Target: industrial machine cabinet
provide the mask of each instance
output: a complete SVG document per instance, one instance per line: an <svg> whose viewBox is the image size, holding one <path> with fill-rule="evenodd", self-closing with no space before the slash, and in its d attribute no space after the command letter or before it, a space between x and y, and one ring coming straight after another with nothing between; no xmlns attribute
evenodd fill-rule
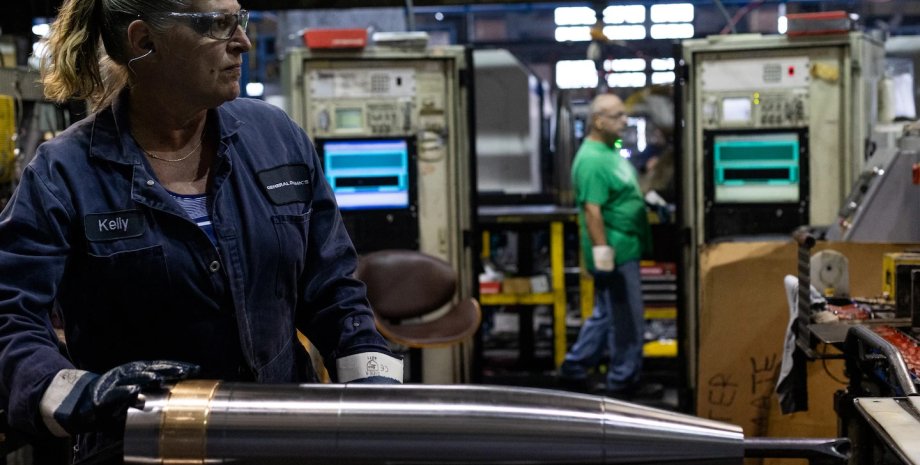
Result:
<svg viewBox="0 0 920 465"><path fill-rule="evenodd" d="M376 46L358 50L316 50L301 48L290 50L283 64L283 84L289 116L304 128L313 141L351 237L359 254L385 249L415 249L449 262L457 272L459 296L472 296L473 258L470 245L474 225L472 180L474 173L470 156L468 50L463 47L409 48ZM449 349L424 349L422 373L424 382L456 382L468 376L468 363Z"/></svg>

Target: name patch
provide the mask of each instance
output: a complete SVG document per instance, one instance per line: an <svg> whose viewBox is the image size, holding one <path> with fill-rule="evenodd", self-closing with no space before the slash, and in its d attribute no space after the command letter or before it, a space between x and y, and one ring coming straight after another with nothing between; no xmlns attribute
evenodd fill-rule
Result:
<svg viewBox="0 0 920 465"><path fill-rule="evenodd" d="M299 202L306 203L312 198L312 189L308 166L301 164L287 165L259 172L258 177L270 200L277 205L281 205Z"/></svg>
<svg viewBox="0 0 920 465"><path fill-rule="evenodd" d="M126 210L122 211L85 215L84 220L84 226L85 234L88 240L96 242L101 241L108 241L136 237L144 233L146 226L144 218L140 211L136 210Z"/></svg>

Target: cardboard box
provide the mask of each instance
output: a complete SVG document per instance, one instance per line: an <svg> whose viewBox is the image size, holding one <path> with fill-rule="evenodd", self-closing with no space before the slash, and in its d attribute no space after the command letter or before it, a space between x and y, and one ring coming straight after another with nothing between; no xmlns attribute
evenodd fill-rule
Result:
<svg viewBox="0 0 920 465"><path fill-rule="evenodd" d="M783 276L797 274L797 245L790 242L732 242L705 246L700 253L700 290L697 320L698 334L695 377L697 415L742 426L746 436L797 437L836 437L837 418L833 408L833 392L844 387L825 372L820 361L808 364L809 411L782 416L774 392L782 358L783 343L789 315L783 284ZM882 272L882 256L887 253L906 250L915 244L825 243L817 244L812 253L827 249L836 250L848 257L851 294L855 296L878 296L881 291L878 278ZM835 378L844 379L842 360L829 360L826 365Z"/></svg>
<svg viewBox="0 0 920 465"><path fill-rule="evenodd" d="M525 277L513 277L511 278L505 278L502 284L502 289L504 293L513 294L529 294L531 291L531 286L530 279Z"/></svg>

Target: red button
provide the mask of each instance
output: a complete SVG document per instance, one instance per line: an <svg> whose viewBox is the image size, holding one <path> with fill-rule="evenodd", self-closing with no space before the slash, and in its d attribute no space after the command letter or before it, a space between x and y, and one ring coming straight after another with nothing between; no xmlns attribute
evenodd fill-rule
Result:
<svg viewBox="0 0 920 465"><path fill-rule="evenodd" d="M788 69L788 75L790 76L794 76L795 74L795 67L793 66L789 66Z"/></svg>

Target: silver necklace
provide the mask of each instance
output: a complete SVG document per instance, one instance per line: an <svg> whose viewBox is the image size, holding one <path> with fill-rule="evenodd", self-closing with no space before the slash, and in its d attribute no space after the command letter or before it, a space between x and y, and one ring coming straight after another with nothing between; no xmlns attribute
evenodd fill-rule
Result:
<svg viewBox="0 0 920 465"><path fill-rule="evenodd" d="M197 145L189 152L185 155L179 158L175 159L171 159L158 156L146 150L142 147L140 147L143 152L148 156L155 159L167 162L179 162L183 161L187 159L192 155L202 146L203 142L203 136Z"/></svg>

